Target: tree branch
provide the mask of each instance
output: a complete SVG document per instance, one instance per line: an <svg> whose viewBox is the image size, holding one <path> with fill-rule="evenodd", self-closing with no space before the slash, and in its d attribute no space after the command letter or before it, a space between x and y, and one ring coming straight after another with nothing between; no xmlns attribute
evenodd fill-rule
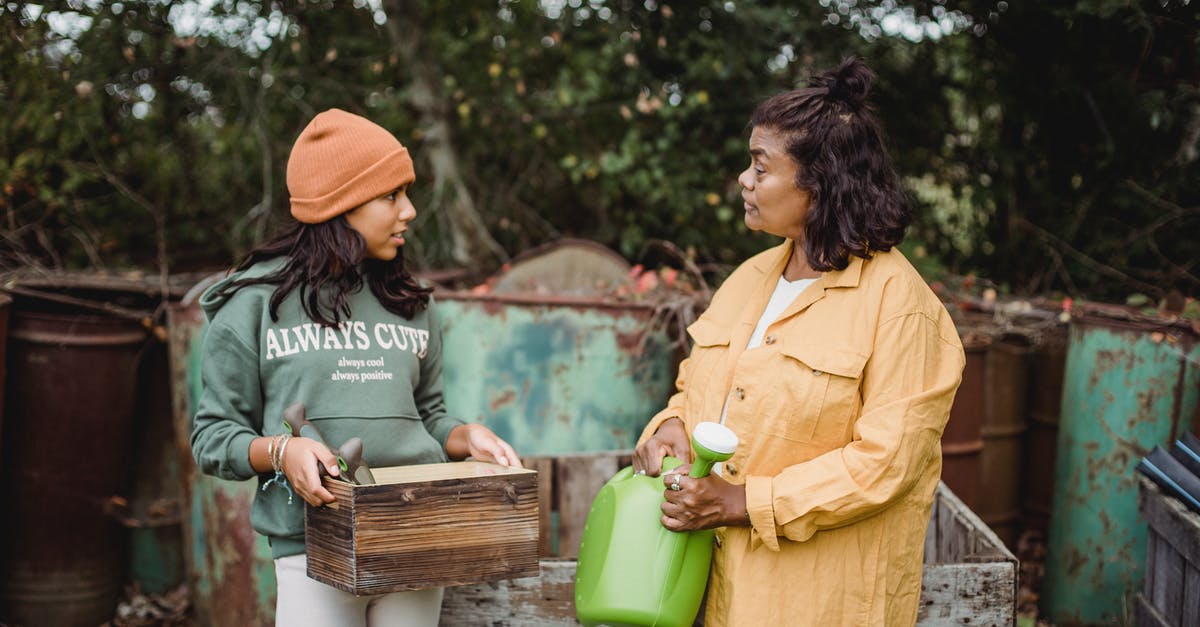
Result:
<svg viewBox="0 0 1200 627"><path fill-rule="evenodd" d="M1018 219L1018 226L1033 232L1054 245L1059 247L1077 261L1099 273L1119 280L1144 292L1160 296L1164 293L1163 288L1138 280L1119 270L1096 260L1073 247L1065 241L1039 226L1022 217Z"/></svg>

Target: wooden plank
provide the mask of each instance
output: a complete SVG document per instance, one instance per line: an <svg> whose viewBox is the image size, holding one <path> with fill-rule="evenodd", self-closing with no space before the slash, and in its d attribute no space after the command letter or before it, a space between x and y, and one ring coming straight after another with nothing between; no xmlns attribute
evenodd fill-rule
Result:
<svg viewBox="0 0 1200 627"><path fill-rule="evenodd" d="M1185 568L1185 574L1183 586L1184 590L1180 625L1200 625L1200 568L1188 564Z"/></svg>
<svg viewBox="0 0 1200 627"><path fill-rule="evenodd" d="M616 454L594 455L564 456L557 459L555 483L559 508L558 525L558 553L560 557L575 558L578 554L578 548L587 516L595 496L603 485L618 471Z"/></svg>
<svg viewBox="0 0 1200 627"><path fill-rule="evenodd" d="M530 457L521 459L523 465L538 472L539 479L538 486L538 547L539 557L547 557L552 555L552 513L556 508L553 500L554 474L555 459L549 457Z"/></svg>
<svg viewBox="0 0 1200 627"><path fill-rule="evenodd" d="M1135 622L1140 627L1177 627L1170 623L1156 610L1152 604L1143 594L1139 593L1135 598Z"/></svg>
<svg viewBox="0 0 1200 627"><path fill-rule="evenodd" d="M927 530L925 539L923 561L924 564L936 563L940 561L940 556L938 552L940 527L938 515L940 507L941 500L935 496L931 509L930 522L927 526Z"/></svg>
<svg viewBox="0 0 1200 627"><path fill-rule="evenodd" d="M1147 534L1146 557L1146 563L1144 573L1144 579L1143 592L1147 598L1153 598L1157 582L1155 578L1156 551L1161 540L1157 533L1151 527Z"/></svg>
<svg viewBox="0 0 1200 627"><path fill-rule="evenodd" d="M540 576L515 579L498 582L446 588L439 625L451 627L476 627L480 625L524 627L544 627L560 625L576 625L574 603L574 580L576 565L575 561L553 560L542 560Z"/></svg>
<svg viewBox="0 0 1200 627"><path fill-rule="evenodd" d="M1155 564L1156 571L1153 577L1162 584L1157 586L1151 598L1155 607L1167 622L1173 625L1178 625L1182 612L1184 573L1184 561L1183 556L1176 552L1169 542L1159 542L1156 547Z"/></svg>
<svg viewBox="0 0 1200 627"><path fill-rule="evenodd" d="M1009 562L995 562L986 564L933 564L925 566L923 572L921 596L916 624L925 627L960 626L966 624L987 627L1010 627L1016 621L1016 591L1013 583L1016 578L1016 565Z"/></svg>

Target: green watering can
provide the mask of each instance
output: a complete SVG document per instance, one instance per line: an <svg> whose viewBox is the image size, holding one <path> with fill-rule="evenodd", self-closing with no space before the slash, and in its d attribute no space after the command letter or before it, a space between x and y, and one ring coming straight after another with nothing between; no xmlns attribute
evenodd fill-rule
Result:
<svg viewBox="0 0 1200 627"><path fill-rule="evenodd" d="M665 500L661 478L634 474L632 467L626 467L615 474L598 493L587 518L580 545L575 585L575 601L578 620L587 627L688 627L693 623L706 587L712 553L714 530L675 532L662 527L660 506ZM730 459L739 440L731 430L719 423L705 422L697 425L691 438L696 459L688 476L696 478L707 476L714 463ZM663 461L664 473L679 466L681 461L667 456Z"/></svg>

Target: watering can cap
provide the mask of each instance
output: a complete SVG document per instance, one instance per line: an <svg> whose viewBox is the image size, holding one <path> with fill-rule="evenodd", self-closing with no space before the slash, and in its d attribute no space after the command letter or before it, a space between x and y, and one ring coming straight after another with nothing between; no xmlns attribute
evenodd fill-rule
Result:
<svg viewBox="0 0 1200 627"><path fill-rule="evenodd" d="M693 439L700 445L712 451L722 454L731 454L735 451L738 444L738 437L733 431L721 424L714 422L700 422L693 431Z"/></svg>

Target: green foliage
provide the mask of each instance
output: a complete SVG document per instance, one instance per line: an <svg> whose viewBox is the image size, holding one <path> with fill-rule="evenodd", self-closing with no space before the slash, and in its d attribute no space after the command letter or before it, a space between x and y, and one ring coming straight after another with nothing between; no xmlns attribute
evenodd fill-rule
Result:
<svg viewBox="0 0 1200 627"><path fill-rule="evenodd" d="M291 142L313 113L334 106L365 114L396 133L417 156L419 219L411 252L426 267L448 264L445 242L459 225L444 219L445 196L430 183L432 141L448 139L464 183L488 231L510 255L562 235L597 239L639 262L653 240L669 240L706 262L729 265L772 243L742 225L737 173L746 166L746 121L756 103L853 53L865 56L879 75L875 98L898 164L921 210L903 249L930 273L980 273L1019 291L1054 290L1096 297L1200 291L1197 205L1200 99L1195 2L966 2L919 1L725 2L475 0L371 3L218 1L205 11L192 1L115 3L71 3L62 12L76 28L20 3L0 3L0 181L4 264L154 268L168 260L173 271L223 266L268 234L287 214L284 168ZM925 29L916 42L885 28ZM432 77L432 93L424 93L419 77ZM403 32L399 13L420 32Z"/></svg>

